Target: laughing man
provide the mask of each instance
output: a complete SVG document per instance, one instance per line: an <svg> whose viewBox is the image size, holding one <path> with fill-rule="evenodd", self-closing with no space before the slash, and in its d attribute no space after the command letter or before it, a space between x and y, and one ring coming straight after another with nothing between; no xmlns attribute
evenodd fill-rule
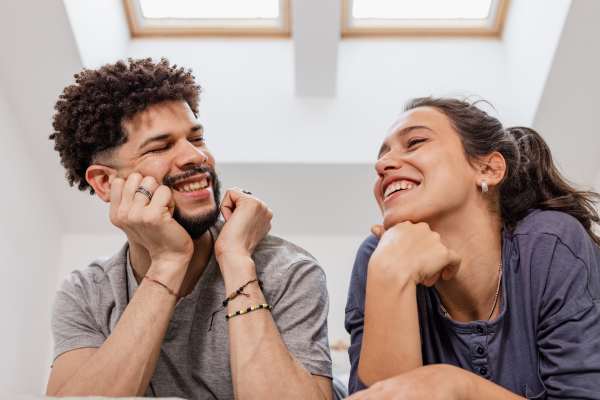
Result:
<svg viewBox="0 0 600 400"><path fill-rule="evenodd" d="M94 262L85 269L71 273L57 293L53 312L54 362L46 393L56 396L169 396L198 399L332 399L331 364L327 336L328 301L323 270L308 253L287 241L268 235L272 214L268 207L249 192L237 189L228 190L219 204L219 183L215 170L215 161L206 145L205 133L197 118L199 89L189 71L163 61L145 59L122 62L75 74L75 83L65 88L55 107L53 139L70 184L94 194L109 205L110 221L127 235L127 243L111 258Z"/></svg>

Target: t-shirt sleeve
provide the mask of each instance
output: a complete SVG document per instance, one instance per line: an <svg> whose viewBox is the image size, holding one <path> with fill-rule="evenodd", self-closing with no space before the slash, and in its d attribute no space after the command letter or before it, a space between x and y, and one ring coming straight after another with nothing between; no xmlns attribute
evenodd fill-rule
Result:
<svg viewBox="0 0 600 400"><path fill-rule="evenodd" d="M311 374L332 378L332 365L328 340L327 320L329 303L324 270L315 261L307 259L297 262L290 266L284 274L282 286L273 305L273 317L281 335L290 352Z"/></svg>
<svg viewBox="0 0 600 400"><path fill-rule="evenodd" d="M593 243L587 234L582 230L579 237L574 240L570 240L568 245L557 239L541 302L537 339L540 358L540 375L546 388L548 399L598 399L600 392L600 294L599 285L600 253L597 246Z"/></svg>
<svg viewBox="0 0 600 400"><path fill-rule="evenodd" d="M366 388L359 378L357 372L363 336L364 320L364 307L366 291L366 283L368 263L371 255L376 247L378 241L375 236L370 236L362 243L357 252L353 268L345 311L345 327L351 338L351 343L348 350L351 367L348 388L350 394Z"/></svg>
<svg viewBox="0 0 600 400"><path fill-rule="evenodd" d="M97 348L101 346L106 339L95 320L90 306L88 300L88 293L89 286L86 284L85 279L79 271L75 271L64 281L56 295L53 306L51 321L51 325L54 342L53 360L65 352L81 348Z"/></svg>

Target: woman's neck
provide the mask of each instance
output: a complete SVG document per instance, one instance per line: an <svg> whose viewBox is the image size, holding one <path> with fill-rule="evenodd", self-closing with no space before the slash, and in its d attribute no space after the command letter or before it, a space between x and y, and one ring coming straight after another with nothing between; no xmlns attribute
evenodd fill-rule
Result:
<svg viewBox="0 0 600 400"><path fill-rule="evenodd" d="M459 253L462 259L458 273L452 280L446 281L440 280L435 286L446 310L454 320L465 322L476 320L485 320L489 318L497 291L500 277L499 270L501 262L502 226L500 216L490 211L487 204L482 204L475 207L464 207L457 213L439 219L436 223L430 224L431 229L439 233L444 244L449 248ZM491 318L499 314L500 308L497 304Z"/></svg>

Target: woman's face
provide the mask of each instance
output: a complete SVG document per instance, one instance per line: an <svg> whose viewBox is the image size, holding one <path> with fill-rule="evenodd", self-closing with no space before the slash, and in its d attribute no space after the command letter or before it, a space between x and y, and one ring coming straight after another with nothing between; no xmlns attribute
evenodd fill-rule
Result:
<svg viewBox="0 0 600 400"><path fill-rule="evenodd" d="M404 113L395 123L383 143L375 166L378 176L374 189L374 194L383 214L383 222L386 229L403 221L435 223L446 217L457 213L469 205L477 196L477 178L475 169L467 160L460 137L445 114L432 107L419 107Z"/></svg>

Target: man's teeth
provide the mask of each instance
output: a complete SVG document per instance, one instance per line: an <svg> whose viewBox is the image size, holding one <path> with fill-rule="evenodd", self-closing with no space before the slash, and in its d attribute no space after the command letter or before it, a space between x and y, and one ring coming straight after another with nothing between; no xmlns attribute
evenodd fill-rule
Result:
<svg viewBox="0 0 600 400"><path fill-rule="evenodd" d="M410 181L404 180L400 180L392 183L386 188L384 195L384 197L387 197L393 193L400 190L408 190L412 189L417 186L417 185Z"/></svg>
<svg viewBox="0 0 600 400"><path fill-rule="evenodd" d="M204 189L209 186L208 185L208 181L207 179L203 179L202 181L195 182L183 185L184 186L180 186L176 189L180 192L192 192L198 190Z"/></svg>

